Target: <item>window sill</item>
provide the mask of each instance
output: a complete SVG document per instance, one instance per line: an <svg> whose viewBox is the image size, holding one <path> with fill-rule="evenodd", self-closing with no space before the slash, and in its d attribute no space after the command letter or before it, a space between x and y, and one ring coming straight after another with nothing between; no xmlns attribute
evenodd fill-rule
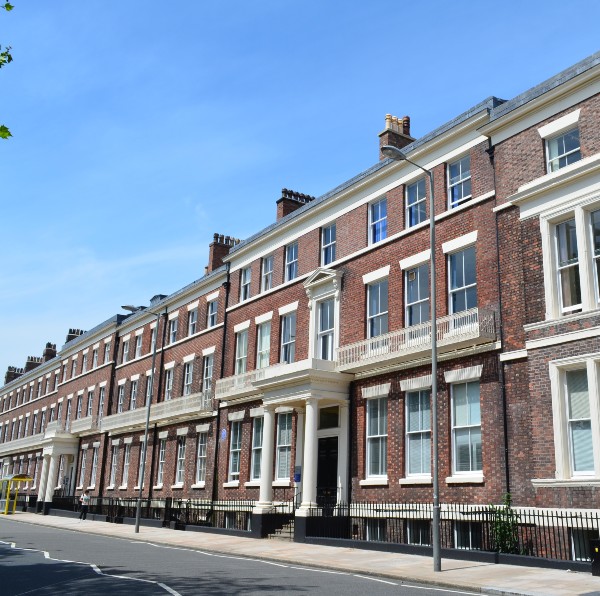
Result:
<svg viewBox="0 0 600 596"><path fill-rule="evenodd" d="M83 485L80 485L76 487L75 490L83 490Z"/></svg>
<svg viewBox="0 0 600 596"><path fill-rule="evenodd" d="M175 489L180 490L178 489L183 489L184 486L183 483L177 483L172 485L171 484L171 489Z"/></svg>
<svg viewBox="0 0 600 596"><path fill-rule="evenodd" d="M399 479L399 484L408 486L413 485L432 485L432 476L422 476L420 477L416 476L414 477L407 477Z"/></svg>
<svg viewBox="0 0 600 596"><path fill-rule="evenodd" d="M272 482L272 487L277 487L288 488L291 486L291 482L288 478L287 480L280 479Z"/></svg>
<svg viewBox="0 0 600 596"><path fill-rule="evenodd" d="M238 488L239 486L239 480L235 480L237 481L231 481L223 483L223 488Z"/></svg>
<svg viewBox="0 0 600 596"><path fill-rule="evenodd" d="M153 489L156 490L162 490L163 486L163 484L161 484L153 486Z"/></svg>
<svg viewBox="0 0 600 596"><path fill-rule="evenodd" d="M118 487L118 490L125 490L127 489L127 485L122 485Z"/></svg>
<svg viewBox="0 0 600 596"><path fill-rule="evenodd" d="M115 486L114 485L110 485L106 487L106 490L114 490Z"/></svg>
<svg viewBox="0 0 600 596"><path fill-rule="evenodd" d="M255 487L259 487L260 485L260 480L254 480L252 481L251 481L244 483L244 486L250 488Z"/></svg>
<svg viewBox="0 0 600 596"><path fill-rule="evenodd" d="M205 482L204 481L191 485L191 487L189 488L196 489L204 489L205 487Z"/></svg>
<svg viewBox="0 0 600 596"><path fill-rule="evenodd" d="M562 479L531 479L532 484L535 488L548 487L596 487L600 486L600 478L596 477L585 477L577 477Z"/></svg>
<svg viewBox="0 0 600 596"><path fill-rule="evenodd" d="M359 485L362 486L388 486L389 484L387 476L383 477L371 478L360 480Z"/></svg>
<svg viewBox="0 0 600 596"><path fill-rule="evenodd" d="M482 474L472 474L470 475L459 475L448 477L445 480L447 484L484 484L484 478Z"/></svg>

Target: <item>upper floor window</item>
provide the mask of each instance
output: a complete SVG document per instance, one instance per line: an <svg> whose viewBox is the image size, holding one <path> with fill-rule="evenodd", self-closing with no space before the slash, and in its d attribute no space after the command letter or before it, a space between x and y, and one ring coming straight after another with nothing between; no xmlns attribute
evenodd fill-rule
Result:
<svg viewBox="0 0 600 596"><path fill-rule="evenodd" d="M582 300L579 265L579 259L577 239L577 232L575 218L573 218L556 225L556 236L558 260L557 267L559 280L561 311L563 314L581 310Z"/></svg>
<svg viewBox="0 0 600 596"><path fill-rule="evenodd" d="M77 360L73 360L72 363L71 377L73 378L74 377L77 375Z"/></svg>
<svg viewBox="0 0 600 596"><path fill-rule="evenodd" d="M431 422L430 391L421 390L419 391L411 391L406 393L406 446L407 452L406 461L407 475L429 475L431 471Z"/></svg>
<svg viewBox="0 0 600 596"><path fill-rule="evenodd" d="M318 303L318 316L317 339L317 357L324 360L334 360L334 299L329 299Z"/></svg>
<svg viewBox="0 0 600 596"><path fill-rule="evenodd" d="M184 375L183 390L183 395L186 396L190 395L192 393L193 373L193 361L189 361L184 364L184 370L183 377Z"/></svg>
<svg viewBox="0 0 600 596"><path fill-rule="evenodd" d="M591 415L587 371L585 368L577 370L567 370L565 375L567 422L570 451L570 462L573 475L594 473L594 451L593 447Z"/></svg>
<svg viewBox="0 0 600 596"><path fill-rule="evenodd" d="M197 329L198 310L196 308L188 312L188 335L193 335L196 333Z"/></svg>
<svg viewBox="0 0 600 596"><path fill-rule="evenodd" d="M164 401L171 400L173 395L173 369L171 368L165 371Z"/></svg>
<svg viewBox="0 0 600 596"><path fill-rule="evenodd" d="M273 286L273 273L274 259L273 255L265 257L262 261L261 278L261 291L264 292L271 289Z"/></svg>
<svg viewBox="0 0 600 596"><path fill-rule="evenodd" d="M120 384L118 388L118 395L117 412L119 413L123 412L124 408L125 386L124 384ZM69 418L70 406L70 400L69 403L69 410L68 408L67 418Z"/></svg>
<svg viewBox="0 0 600 596"><path fill-rule="evenodd" d="M295 361L295 350L296 328L296 312L291 312L281 317L281 324L282 328L281 335L281 363L291 363Z"/></svg>
<svg viewBox="0 0 600 596"><path fill-rule="evenodd" d="M135 410L137 405L138 382L137 380L133 380L131 383L130 402L130 410Z"/></svg>
<svg viewBox="0 0 600 596"><path fill-rule="evenodd" d="M122 351L122 363L126 363L128 361L129 349L129 340L127 340L123 342Z"/></svg>
<svg viewBox="0 0 600 596"><path fill-rule="evenodd" d="M465 201L471 198L471 183L470 160L470 156L467 155L459 160L449 164L448 169L450 209L456 207Z"/></svg>
<svg viewBox="0 0 600 596"><path fill-rule="evenodd" d="M247 368L247 360L248 338L248 329L236 333L236 345L235 368L235 374L238 375L246 372Z"/></svg>
<svg viewBox="0 0 600 596"><path fill-rule="evenodd" d="M282 413L278 415L277 430L276 475L277 480L289 480L291 472L291 457L292 435L292 413Z"/></svg>
<svg viewBox="0 0 600 596"><path fill-rule="evenodd" d="M186 443L186 436L179 436L177 442L177 460L176 465L175 484L180 485L184 483L185 477L185 465Z"/></svg>
<svg viewBox="0 0 600 596"><path fill-rule="evenodd" d="M259 480L261 477L261 463L262 455L263 433L263 417L255 417L253 420L253 425L251 465L251 471L250 480Z"/></svg>
<svg viewBox="0 0 600 596"><path fill-rule="evenodd" d="M271 322L265 322L259 325L258 324L257 339L257 360L256 367L257 369L269 367L270 357Z"/></svg>
<svg viewBox="0 0 600 596"><path fill-rule="evenodd" d="M321 242L321 262L322 266L326 266L336 260L336 225L335 223L322 229Z"/></svg>
<svg viewBox="0 0 600 596"><path fill-rule="evenodd" d="M387 237L387 200L384 198L370 205L369 210L369 227L370 231L369 236L369 243L372 244L379 242Z"/></svg>
<svg viewBox="0 0 600 596"><path fill-rule="evenodd" d="M164 472L166 457L166 449L167 439L162 438L164 439L160 439L159 448L158 462L157 473L157 481L156 479L157 486L162 486L164 481Z"/></svg>
<svg viewBox="0 0 600 596"><path fill-rule="evenodd" d="M198 434L197 452L195 484L205 483L206 478L207 456L207 443L208 433L204 432Z"/></svg>
<svg viewBox="0 0 600 596"><path fill-rule="evenodd" d="M214 358L214 354L210 354L204 357L203 366L203 377L202 381L203 383L202 387L202 391L206 393L211 391L212 385L213 368Z"/></svg>
<svg viewBox="0 0 600 596"><path fill-rule="evenodd" d="M110 350L111 346L110 342L106 343L105 342L104 357L104 364L108 363L110 360Z"/></svg>
<svg viewBox="0 0 600 596"><path fill-rule="evenodd" d="M426 192L425 179L423 178L416 182L406 186L406 227L411 227L420 223L426 219Z"/></svg>
<svg viewBox="0 0 600 596"><path fill-rule="evenodd" d="M214 300L207 303L207 328L214 327L217 323L217 300Z"/></svg>
<svg viewBox="0 0 600 596"><path fill-rule="evenodd" d="M88 355L87 353L82 355L82 373L84 373L87 371Z"/></svg>
<svg viewBox="0 0 600 596"><path fill-rule="evenodd" d="M169 324L168 339L170 344L176 342L177 338L178 319L174 318L169 320Z"/></svg>
<svg viewBox="0 0 600 596"><path fill-rule="evenodd" d="M239 481L241 455L242 439L242 421L232 421L231 424L230 450L229 471L228 480L231 482Z"/></svg>
<svg viewBox="0 0 600 596"><path fill-rule="evenodd" d="M98 365L98 350L97 348L93 350L92 357L92 368L96 368Z"/></svg>
<svg viewBox="0 0 600 596"><path fill-rule="evenodd" d="M406 327L411 326L426 322L430 320L429 305L429 268L428 264L423 264L405 272L406 303Z"/></svg>
<svg viewBox="0 0 600 596"><path fill-rule="evenodd" d="M368 328L368 337L370 338L385 334L388 330L388 280L384 279L376 283L371 284L367 286L368 292L367 322Z"/></svg>
<svg viewBox="0 0 600 596"><path fill-rule="evenodd" d="M92 390L90 390L87 395L88 399L87 404L87 410L86 415L87 417L92 416L93 412L93 402L94 394Z"/></svg>
<svg viewBox="0 0 600 596"><path fill-rule="evenodd" d="M570 164L580 160L581 156L579 136L579 129L575 128L547 140L546 139L547 165L548 172L554 172Z"/></svg>
<svg viewBox="0 0 600 596"><path fill-rule="evenodd" d="M142 346L143 336L140 334L136 336L135 353L135 358L138 358L142 356Z"/></svg>
<svg viewBox="0 0 600 596"><path fill-rule="evenodd" d="M285 247L285 281L289 281L295 279L298 275L298 243L296 242Z"/></svg>
<svg viewBox="0 0 600 596"><path fill-rule="evenodd" d="M448 261L449 271L450 313L456 313L461 312L476 307L477 303L476 269L475 266L475 247L471 246L461 251L449 255Z"/></svg>
<svg viewBox="0 0 600 596"><path fill-rule="evenodd" d="M249 299L251 295L251 267L246 267L241 270L240 293L240 301L243 301Z"/></svg>

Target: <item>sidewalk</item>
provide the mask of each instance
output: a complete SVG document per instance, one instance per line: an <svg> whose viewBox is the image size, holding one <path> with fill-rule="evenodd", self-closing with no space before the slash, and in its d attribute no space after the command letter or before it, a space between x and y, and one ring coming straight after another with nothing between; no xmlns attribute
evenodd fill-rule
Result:
<svg viewBox="0 0 600 596"><path fill-rule="evenodd" d="M140 527L140 533L136 534L132 525L123 525L94 521L81 522L77 519L57 516L43 516L30 513L17 513L5 519L15 521L66 529L75 531L220 553L244 556L284 563L297 564L385 577L412 583L423 583L500 595L572 596L577 595L600 596L600 577L594 577L590 574L528 567L489 564L447 559L442 560L442 572L436 574L432 568L432 560L427 557L336 547L310 545L276 540L243 538L212 533L181 531L160 528Z"/></svg>

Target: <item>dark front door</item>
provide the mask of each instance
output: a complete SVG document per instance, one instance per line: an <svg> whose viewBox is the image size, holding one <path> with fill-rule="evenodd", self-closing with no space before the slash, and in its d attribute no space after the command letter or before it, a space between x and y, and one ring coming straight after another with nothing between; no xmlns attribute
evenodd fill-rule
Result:
<svg viewBox="0 0 600 596"><path fill-rule="evenodd" d="M317 505L324 507L334 507L337 500L337 486L338 472L337 468L338 460L338 437L318 438L318 457L317 480Z"/></svg>

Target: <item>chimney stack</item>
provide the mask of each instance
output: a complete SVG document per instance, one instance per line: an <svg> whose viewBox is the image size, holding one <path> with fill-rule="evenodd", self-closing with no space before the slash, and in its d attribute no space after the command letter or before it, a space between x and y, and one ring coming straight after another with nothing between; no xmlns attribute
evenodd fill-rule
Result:
<svg viewBox="0 0 600 596"><path fill-rule="evenodd" d="M229 236L225 236L221 234L215 233L213 237L213 241L209 246L209 261L207 266L205 269L205 274L212 272L223 264L223 259L229 252L232 247L239 244L240 240Z"/></svg>
<svg viewBox="0 0 600 596"><path fill-rule="evenodd" d="M25 366L24 372L27 373L41 365L43 361L42 357L30 356L28 356L26 361Z"/></svg>
<svg viewBox="0 0 600 596"><path fill-rule="evenodd" d="M48 342L43 352L42 359L43 357L43 362L47 362L55 357L57 353L56 348L56 344L51 344L53 343Z"/></svg>
<svg viewBox="0 0 600 596"><path fill-rule="evenodd" d="M281 198L277 200L277 221L278 221L292 212L296 210L305 204L315 199L315 197L284 188L283 187Z"/></svg>
<svg viewBox="0 0 600 596"><path fill-rule="evenodd" d="M64 343L67 343L82 335L84 331L80 329L72 329L70 328L66 338L66 342Z"/></svg>
<svg viewBox="0 0 600 596"><path fill-rule="evenodd" d="M5 385L13 381L18 378L24 374L24 368L19 368L12 366L8 366L7 371L5 375Z"/></svg>
<svg viewBox="0 0 600 596"><path fill-rule="evenodd" d="M415 140L410 134L410 119L408 115L401 118L396 117L386 113L385 122L385 129L379 135L379 147L387 145L391 145L400 149L406 146ZM385 159L380 150L379 160Z"/></svg>

